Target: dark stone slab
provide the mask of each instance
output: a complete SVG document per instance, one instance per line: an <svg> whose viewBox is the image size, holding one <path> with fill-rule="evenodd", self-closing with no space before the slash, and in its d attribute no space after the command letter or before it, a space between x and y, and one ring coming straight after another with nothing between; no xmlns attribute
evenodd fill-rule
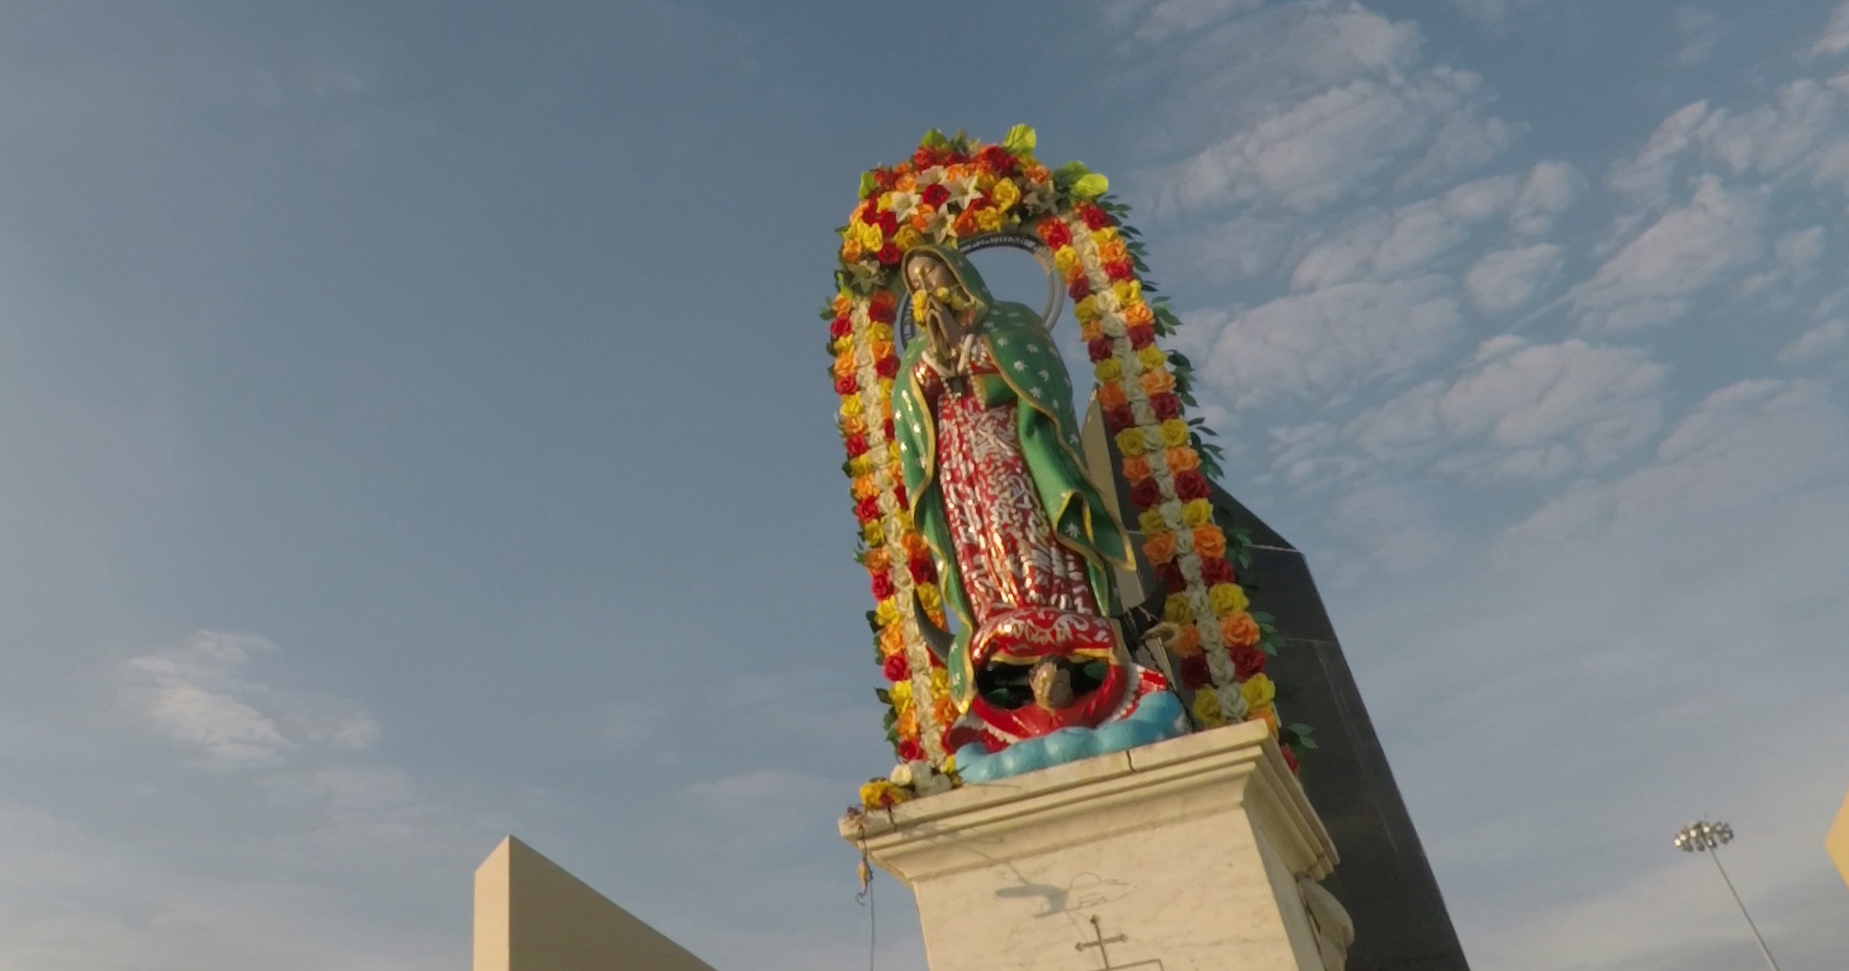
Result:
<svg viewBox="0 0 1849 971"><path fill-rule="evenodd" d="M1341 861L1324 884L1349 910L1356 927L1356 941L1349 954L1348 971L1469 971L1439 888L1303 555L1230 495L1216 489L1215 502L1224 526L1245 530L1255 542L1251 565L1241 573L1255 610L1270 614L1285 643L1266 667L1284 693L1277 706L1283 722L1310 724L1318 748L1303 753L1301 782L1331 834Z"/></svg>

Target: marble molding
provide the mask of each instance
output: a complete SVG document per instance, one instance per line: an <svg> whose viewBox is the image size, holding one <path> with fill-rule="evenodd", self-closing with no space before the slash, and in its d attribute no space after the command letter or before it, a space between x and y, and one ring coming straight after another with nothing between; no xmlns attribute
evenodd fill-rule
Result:
<svg viewBox="0 0 1849 971"><path fill-rule="evenodd" d="M1248 722L914 800L892 810L843 819L840 834L915 893L931 971L1340 971L1354 930L1340 904L1316 883L1336 865L1336 849L1263 724Z"/></svg>

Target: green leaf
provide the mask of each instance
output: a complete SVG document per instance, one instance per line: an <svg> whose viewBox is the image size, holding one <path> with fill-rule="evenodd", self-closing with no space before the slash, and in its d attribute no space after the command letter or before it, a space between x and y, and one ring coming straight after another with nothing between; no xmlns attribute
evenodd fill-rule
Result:
<svg viewBox="0 0 1849 971"><path fill-rule="evenodd" d="M877 633L881 630L881 625L877 622L876 612L872 610L867 610L864 615L867 622L870 628Z"/></svg>
<svg viewBox="0 0 1849 971"><path fill-rule="evenodd" d="M1010 129L1003 142L1003 147L1012 154L1020 155L1032 152L1036 148L1037 137L1034 129L1024 124L1017 124Z"/></svg>
<svg viewBox="0 0 1849 971"><path fill-rule="evenodd" d="M888 709L883 718L883 728L892 729L896 724L898 717L896 709Z"/></svg>
<svg viewBox="0 0 1849 971"><path fill-rule="evenodd" d="M921 146L934 149L948 147L952 142L938 129L932 128L921 138Z"/></svg>
<svg viewBox="0 0 1849 971"><path fill-rule="evenodd" d="M1053 171L1053 178L1055 185L1061 188L1067 188L1080 179L1088 174L1090 170L1081 162L1073 161L1061 166Z"/></svg>
<svg viewBox="0 0 1849 971"><path fill-rule="evenodd" d="M889 690L884 688L875 688L876 698L883 704L892 705L891 696Z"/></svg>
<svg viewBox="0 0 1849 971"><path fill-rule="evenodd" d="M1072 185L1070 190L1073 196L1082 200L1094 200L1109 190L1109 181L1104 175L1096 173L1089 173L1078 178Z"/></svg>
<svg viewBox="0 0 1849 971"><path fill-rule="evenodd" d="M877 178L871 170L861 173L859 184L859 197L863 200L870 197L877 190Z"/></svg>

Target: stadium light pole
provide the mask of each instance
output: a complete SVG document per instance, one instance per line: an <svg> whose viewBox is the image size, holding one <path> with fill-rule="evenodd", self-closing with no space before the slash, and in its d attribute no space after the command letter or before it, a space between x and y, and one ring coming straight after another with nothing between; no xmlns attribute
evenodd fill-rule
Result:
<svg viewBox="0 0 1849 971"><path fill-rule="evenodd" d="M1721 863L1717 847L1732 842L1734 832L1726 822L1712 822L1698 820L1680 829L1674 838L1674 846L1685 852L1706 852L1712 859L1743 917L1746 921L1767 964L1774 971L1779 971L1776 963Z"/></svg>

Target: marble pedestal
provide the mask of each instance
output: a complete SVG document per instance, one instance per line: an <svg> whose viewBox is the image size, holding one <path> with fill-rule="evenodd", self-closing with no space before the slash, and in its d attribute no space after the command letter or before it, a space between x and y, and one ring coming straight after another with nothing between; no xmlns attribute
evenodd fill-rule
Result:
<svg viewBox="0 0 1849 971"><path fill-rule="evenodd" d="M907 802L891 811L842 820L842 835L915 892L931 971L1339 971L1353 931L1342 908L1315 883L1336 864L1335 848L1262 723L1231 726Z"/></svg>

